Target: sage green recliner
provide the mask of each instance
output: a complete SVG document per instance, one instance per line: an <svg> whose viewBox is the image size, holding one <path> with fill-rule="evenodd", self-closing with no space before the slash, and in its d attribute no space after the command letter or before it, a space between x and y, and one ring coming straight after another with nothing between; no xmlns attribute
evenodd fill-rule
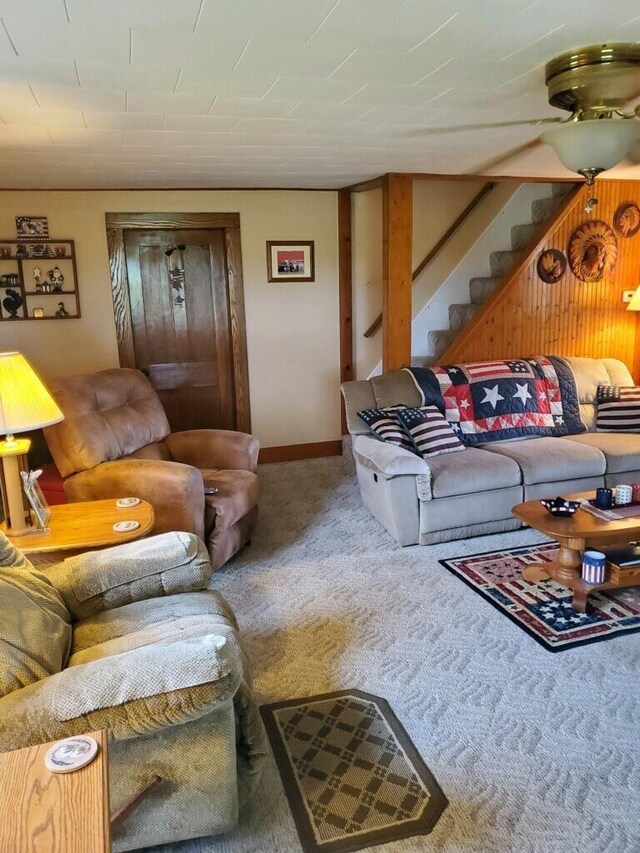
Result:
<svg viewBox="0 0 640 853"><path fill-rule="evenodd" d="M120 851L229 831L237 824L239 810L255 787L265 755L265 739L235 618L222 596L206 588L212 571L205 545L191 533L170 533L75 557L37 569L0 533L0 753L99 729L108 729L111 810L116 811L157 775L162 780L112 834L113 850Z"/></svg>

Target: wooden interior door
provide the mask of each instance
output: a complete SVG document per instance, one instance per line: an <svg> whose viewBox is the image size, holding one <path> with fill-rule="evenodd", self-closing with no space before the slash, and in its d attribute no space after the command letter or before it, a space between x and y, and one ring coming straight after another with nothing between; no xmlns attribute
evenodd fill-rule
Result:
<svg viewBox="0 0 640 853"><path fill-rule="evenodd" d="M225 229L173 229L123 229L135 366L148 375L162 402L173 431L202 428L237 428L234 397L233 356L227 276ZM180 255L179 249L168 259L167 250L183 245L181 252L184 268L184 303L177 300L169 278L169 262L173 268Z"/></svg>

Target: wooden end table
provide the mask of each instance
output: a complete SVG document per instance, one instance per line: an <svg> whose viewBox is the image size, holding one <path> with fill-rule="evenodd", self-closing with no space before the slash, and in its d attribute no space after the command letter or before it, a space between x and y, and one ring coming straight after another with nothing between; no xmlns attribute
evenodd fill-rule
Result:
<svg viewBox="0 0 640 853"><path fill-rule="evenodd" d="M65 774L54 774L45 768L44 757L51 744L44 744L0 754L0 850L15 853L105 853L110 851L109 797L106 753L107 739L105 731L88 732L99 744L98 754L90 764L79 770Z"/></svg>
<svg viewBox="0 0 640 853"><path fill-rule="evenodd" d="M640 537L640 516L610 521L600 519L580 507L573 517L558 518L549 513L538 500L530 500L513 507L512 513L530 527L557 541L561 547L556 560L546 563L533 563L523 571L522 576L525 580L534 583L550 578L573 591L572 608L582 613L586 612L587 599L590 592L636 585L640 585L640 573L623 573L610 571L610 579L600 584L591 584L584 581L581 576L582 553L588 549L605 547L616 544L626 544ZM594 495L592 491L563 496L570 500L592 499Z"/></svg>
<svg viewBox="0 0 640 853"><path fill-rule="evenodd" d="M41 557L40 562L48 562L54 559L63 559L56 556L59 552L78 552L107 547L138 539L151 531L154 521L154 512L151 504L143 500L136 507L118 508L115 499L62 504L52 506L48 532L36 531L18 536L9 537L13 544L21 551L29 556L36 555ZM115 532L112 527L116 522L130 520L139 522L139 527L132 531L124 532ZM5 530L4 523L0 529Z"/></svg>

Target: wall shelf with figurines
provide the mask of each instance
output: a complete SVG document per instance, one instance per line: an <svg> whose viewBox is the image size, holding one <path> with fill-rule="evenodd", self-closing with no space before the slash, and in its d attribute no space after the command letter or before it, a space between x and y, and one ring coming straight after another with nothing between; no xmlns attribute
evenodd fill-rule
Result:
<svg viewBox="0 0 640 853"><path fill-rule="evenodd" d="M77 318L81 317L74 240L41 240L25 238L21 240L0 240L0 321L9 321Z"/></svg>

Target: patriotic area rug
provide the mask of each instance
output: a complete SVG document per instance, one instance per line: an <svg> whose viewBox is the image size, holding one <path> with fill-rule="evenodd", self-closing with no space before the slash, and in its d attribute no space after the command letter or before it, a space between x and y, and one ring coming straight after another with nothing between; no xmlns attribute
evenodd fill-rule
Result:
<svg viewBox="0 0 640 853"><path fill-rule="evenodd" d="M439 561L446 568L461 579L548 650L555 652L629 633L640 631L640 587L631 587L590 593L586 615L575 611L571 608L572 592L551 580L532 584L522 579L522 571L530 563L552 561L558 549L557 543L516 548Z"/></svg>
<svg viewBox="0 0 640 853"><path fill-rule="evenodd" d="M303 850L307 853L346 853L406 837L430 833L447 805L446 797L386 701L376 696L357 690L347 690L261 706L261 711Z"/></svg>

